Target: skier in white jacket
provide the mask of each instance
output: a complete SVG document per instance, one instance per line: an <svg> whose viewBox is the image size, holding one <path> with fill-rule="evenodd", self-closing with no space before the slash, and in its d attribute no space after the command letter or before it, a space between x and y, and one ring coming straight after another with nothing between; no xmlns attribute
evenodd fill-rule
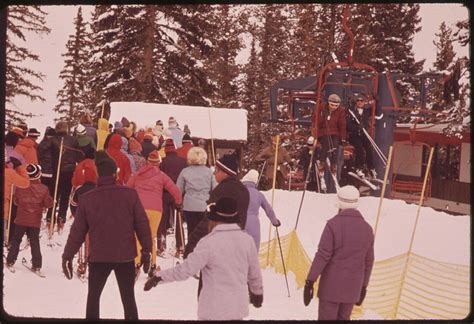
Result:
<svg viewBox="0 0 474 324"><path fill-rule="evenodd" d="M236 201L229 197L223 197L209 207L208 214L210 233L201 239L192 253L180 265L158 272L145 283L144 291L148 291L160 282L182 281L202 271L203 287L198 300L198 320L240 320L249 315L249 301L256 307L261 307L263 300L263 286L256 247L254 241L250 235L240 228Z"/></svg>

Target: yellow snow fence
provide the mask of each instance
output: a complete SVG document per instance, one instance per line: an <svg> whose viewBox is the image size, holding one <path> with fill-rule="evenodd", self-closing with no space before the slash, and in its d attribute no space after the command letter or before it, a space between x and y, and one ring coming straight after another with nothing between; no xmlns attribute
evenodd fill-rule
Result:
<svg viewBox="0 0 474 324"><path fill-rule="evenodd" d="M412 253L396 256L388 259L375 262L369 284L366 298L362 306L355 306L351 318L358 319L366 309L377 314L385 319L463 319L470 313L470 267L468 266L435 261ZM280 238L281 247L287 273L292 272L295 276L298 289L304 287L305 280L314 256L309 257L305 251L295 230ZM259 258L261 268L273 267L277 273L284 273L278 241L276 237L269 242L263 242L260 247ZM303 293L301 290L301 303Z"/></svg>

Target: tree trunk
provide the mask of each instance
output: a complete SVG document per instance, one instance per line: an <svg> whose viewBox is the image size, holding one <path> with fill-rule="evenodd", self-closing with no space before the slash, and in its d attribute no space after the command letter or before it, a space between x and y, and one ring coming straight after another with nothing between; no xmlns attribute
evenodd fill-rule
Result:
<svg viewBox="0 0 474 324"><path fill-rule="evenodd" d="M153 77L153 50L155 43L154 39L155 33L155 29L156 7L153 5L146 5L146 20L145 37L143 53L143 67L142 82L140 94L140 100L145 101L152 101Z"/></svg>

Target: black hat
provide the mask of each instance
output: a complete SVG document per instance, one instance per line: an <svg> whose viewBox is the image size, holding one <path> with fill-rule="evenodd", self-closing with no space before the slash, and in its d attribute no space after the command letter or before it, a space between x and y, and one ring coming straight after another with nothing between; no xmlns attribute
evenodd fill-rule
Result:
<svg viewBox="0 0 474 324"><path fill-rule="evenodd" d="M208 219L225 223L239 223L240 219L238 212L237 203L235 199L230 197L222 197L215 203L210 204L208 207Z"/></svg>
<svg viewBox="0 0 474 324"><path fill-rule="evenodd" d="M36 128L32 128L30 129L29 130L27 136L33 138L38 138L41 134Z"/></svg>
<svg viewBox="0 0 474 324"><path fill-rule="evenodd" d="M54 136L56 134L55 129L49 126L48 126L45 131L45 135L48 136Z"/></svg>
<svg viewBox="0 0 474 324"><path fill-rule="evenodd" d="M182 138L182 143L192 143L191 137L190 137L186 132Z"/></svg>
<svg viewBox="0 0 474 324"><path fill-rule="evenodd" d="M40 165L32 164L28 164L26 168L27 173L30 179L32 180L36 180L40 178L42 173L41 171L41 167Z"/></svg>
<svg viewBox="0 0 474 324"><path fill-rule="evenodd" d="M223 170L226 173L232 176L236 176L238 172L238 162L236 156L233 154L227 154L223 156L223 157L216 161L216 166Z"/></svg>
<svg viewBox="0 0 474 324"><path fill-rule="evenodd" d="M89 144L83 148L83 153L84 151L85 158L91 159L95 159L95 156L96 150Z"/></svg>
<svg viewBox="0 0 474 324"><path fill-rule="evenodd" d="M117 166L115 162L105 151L101 150L96 152L95 160L96 168L97 166L97 171L99 176L110 176L114 175L117 171Z"/></svg>

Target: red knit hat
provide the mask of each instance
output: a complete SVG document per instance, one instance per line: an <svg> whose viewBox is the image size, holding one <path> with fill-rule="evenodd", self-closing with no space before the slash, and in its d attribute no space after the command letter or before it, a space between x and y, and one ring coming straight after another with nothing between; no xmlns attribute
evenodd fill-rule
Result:
<svg viewBox="0 0 474 324"><path fill-rule="evenodd" d="M174 142L172 138L167 138L165 142L165 153L174 152L176 152L176 148Z"/></svg>
<svg viewBox="0 0 474 324"><path fill-rule="evenodd" d="M153 138L153 134L150 132L146 131L144 135L144 139L147 139L152 140Z"/></svg>
<svg viewBox="0 0 474 324"><path fill-rule="evenodd" d="M158 151L154 150L148 156L147 160L150 162L157 163L161 162L161 156L160 156Z"/></svg>

